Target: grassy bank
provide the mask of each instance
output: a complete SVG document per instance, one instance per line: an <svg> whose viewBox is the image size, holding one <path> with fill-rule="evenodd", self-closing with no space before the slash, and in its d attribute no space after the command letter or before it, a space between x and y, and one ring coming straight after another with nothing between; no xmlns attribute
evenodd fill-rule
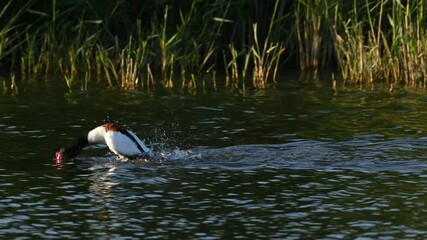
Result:
<svg viewBox="0 0 427 240"><path fill-rule="evenodd" d="M24 81L53 81L58 79L49 79L53 73L60 73L64 82L71 89L86 89L90 81L105 81L110 86L118 86L124 89L148 89L160 84L166 87L193 90L211 84L215 87L220 84L231 87L244 88L248 86L263 88L275 81L278 72L286 73L286 68L298 68L302 72L316 75L319 70L336 70L335 76L347 84L372 84L379 81L388 83L391 89L400 84L417 87L425 87L427 75L427 37L425 12L427 8L425 1L408 1L384 0L378 1L310 0L288 1L283 0L267 1L228 1L224 0L204 1L193 0L173 1L83 1L79 0L65 1L41 1L37 0L21 1L6 0L0 8L0 70L2 74L9 73L13 76L18 75ZM216 79L218 70L225 74L225 79ZM205 82L205 75L210 75L211 82Z"/></svg>

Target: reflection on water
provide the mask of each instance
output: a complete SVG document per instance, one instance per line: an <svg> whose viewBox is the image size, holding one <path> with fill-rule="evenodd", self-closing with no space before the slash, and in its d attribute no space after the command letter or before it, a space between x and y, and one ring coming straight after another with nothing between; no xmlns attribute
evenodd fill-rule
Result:
<svg viewBox="0 0 427 240"><path fill-rule="evenodd" d="M113 156L93 157L85 156L65 165L59 172L49 170L45 175L25 172L10 173L5 169L0 169L0 185L3 197L0 201L0 235L4 238L12 236L25 236L28 232L39 238L78 238L87 237L112 238L130 236L137 237L176 238L278 238L286 236L292 238L343 238L366 237L374 238L398 236L409 238L424 236L424 207L427 186L426 162L413 159L424 147L427 139L404 139L380 142L370 142L364 137L336 143L312 141L295 141L287 144L243 145L220 148L197 148L180 152L176 149L170 153L175 159L156 164L142 161L122 161ZM398 149L406 153L398 157ZM369 152L363 149L372 145Z"/></svg>
<svg viewBox="0 0 427 240"><path fill-rule="evenodd" d="M286 238L291 239L401 239L422 238L426 235L427 139L424 135L424 99L415 93L391 95L380 91L371 94L345 92L335 95L331 92L293 85L251 93L246 98L229 92L219 92L200 97L169 93L158 93L151 95L112 92L86 93L69 98L36 92L10 99L0 98L0 142L0 238L89 239L190 239ZM119 160L100 146L94 146L84 151L76 160L62 164L58 170L53 157L55 150L104 120L109 116L123 122L152 144L161 161L157 162Z"/></svg>

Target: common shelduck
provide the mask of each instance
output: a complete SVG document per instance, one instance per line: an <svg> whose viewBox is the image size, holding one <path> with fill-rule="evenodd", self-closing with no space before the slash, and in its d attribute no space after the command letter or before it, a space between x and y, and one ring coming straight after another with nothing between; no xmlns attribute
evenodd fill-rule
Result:
<svg viewBox="0 0 427 240"><path fill-rule="evenodd" d="M112 152L121 157L131 158L145 158L154 159L156 158L154 154L136 134L122 126L114 123L106 123L97 127L90 131L85 135L80 137L73 143L66 148L62 148L56 152L56 161L59 162L65 159L69 159L73 158L87 145L101 143L106 144Z"/></svg>

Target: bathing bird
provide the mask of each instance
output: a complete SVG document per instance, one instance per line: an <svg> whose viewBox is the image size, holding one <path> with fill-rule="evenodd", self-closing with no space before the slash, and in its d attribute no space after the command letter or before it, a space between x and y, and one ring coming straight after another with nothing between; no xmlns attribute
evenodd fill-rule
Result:
<svg viewBox="0 0 427 240"><path fill-rule="evenodd" d="M59 162L65 159L71 159L77 156L86 145L91 144L95 144L102 143L107 145L111 151L120 157L123 157L131 159L140 158L145 158L154 159L156 158L154 154L135 133L115 123L106 123L97 127L80 137L66 148L62 148L56 152L56 161Z"/></svg>

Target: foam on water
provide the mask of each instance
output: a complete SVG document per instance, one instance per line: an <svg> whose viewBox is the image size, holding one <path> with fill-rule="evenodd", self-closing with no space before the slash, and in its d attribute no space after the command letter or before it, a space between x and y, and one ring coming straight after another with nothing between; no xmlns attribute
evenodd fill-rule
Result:
<svg viewBox="0 0 427 240"><path fill-rule="evenodd" d="M410 139L404 138L397 138L389 140L380 140L367 136L360 136L340 142L335 142L300 139L281 144L263 144L239 145L219 148L195 147L189 149L169 148L157 149L155 153L159 160L138 159L132 160L119 158L112 154L108 154L100 156L93 156L100 153L99 149L91 153L89 150L75 161L76 165L93 170L102 168L119 167L125 164L136 167L159 166L167 165L171 167L196 168L204 169L209 168L214 168L234 170L253 170L265 168L290 169L307 169L319 171L347 170L367 172L395 171L400 172L417 172L426 167L427 163L421 159L427 159L427 155L420 153L427 150L427 138Z"/></svg>

